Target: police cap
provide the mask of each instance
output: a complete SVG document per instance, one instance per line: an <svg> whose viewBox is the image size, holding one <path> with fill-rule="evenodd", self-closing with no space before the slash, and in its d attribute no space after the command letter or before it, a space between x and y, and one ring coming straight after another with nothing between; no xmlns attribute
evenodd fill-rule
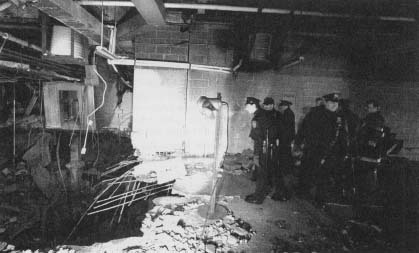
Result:
<svg viewBox="0 0 419 253"><path fill-rule="evenodd" d="M325 101L339 102L340 97L339 94L340 93L332 93L328 94L323 96L323 97Z"/></svg>
<svg viewBox="0 0 419 253"><path fill-rule="evenodd" d="M246 105L249 104L254 104L258 105L260 101L259 99L252 97L247 97L246 100Z"/></svg>
<svg viewBox="0 0 419 253"><path fill-rule="evenodd" d="M274 99L270 97L266 97L263 102L264 105L269 105L274 104Z"/></svg>
<svg viewBox="0 0 419 253"><path fill-rule="evenodd" d="M279 104L277 105L280 106L291 106L292 104L292 102L285 100L281 100Z"/></svg>

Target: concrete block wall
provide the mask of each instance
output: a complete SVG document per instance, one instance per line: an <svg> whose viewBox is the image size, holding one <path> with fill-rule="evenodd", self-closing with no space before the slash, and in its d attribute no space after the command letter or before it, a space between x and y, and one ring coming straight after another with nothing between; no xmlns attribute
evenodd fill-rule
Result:
<svg viewBox="0 0 419 253"><path fill-rule="evenodd" d="M193 111L194 105L199 96L215 97L218 91L222 94L223 100L229 103L230 111L229 152L233 153L240 152L246 148L251 148L251 142L248 137L251 116L244 111L244 101L247 96L252 96L262 99L266 96L271 96L277 101L284 98L294 101L292 108L296 115L297 124L308 108L314 105L315 98L331 92L341 92L343 96L349 98L354 102L356 110L362 117L364 113L363 102L368 98L375 98L382 102L383 112L389 125L397 135L405 140L405 146L412 147L419 147L419 130L417 130L419 114L416 108L419 104L418 96L419 82L389 82L354 80L348 79L348 70L342 57L327 53L322 49L304 55L305 61L301 64L277 71L270 70L256 73L240 73L235 80L230 74L192 70L188 71L186 90L188 114ZM231 66L233 50L216 48L216 39L219 31L227 28L222 26L204 25L194 25L189 32L181 33L178 26L143 26L135 36L135 46L137 59L166 60L218 66ZM409 151L408 158L419 159L419 154L413 151ZM193 125L193 122L187 121L187 125ZM200 147L194 146L195 151ZM207 144L207 148L212 144Z"/></svg>

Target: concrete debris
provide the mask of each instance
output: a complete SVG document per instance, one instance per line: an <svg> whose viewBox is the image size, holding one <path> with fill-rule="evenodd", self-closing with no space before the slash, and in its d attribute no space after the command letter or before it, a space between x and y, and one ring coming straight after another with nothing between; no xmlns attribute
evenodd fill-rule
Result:
<svg viewBox="0 0 419 253"><path fill-rule="evenodd" d="M184 161L179 157L176 158L158 161L144 161L140 164L136 166L132 169L132 175L138 179L142 179L140 180L146 182L145 178L150 177L156 180L150 181L153 182L157 181L158 184L166 183L177 179L181 177L186 175L186 171Z"/></svg>
<svg viewBox="0 0 419 253"><path fill-rule="evenodd" d="M223 163L223 168L225 172L237 175L248 173L252 169L253 165L253 152L250 150L244 150L242 153L225 155Z"/></svg>
<svg viewBox="0 0 419 253"><path fill-rule="evenodd" d="M249 224L239 219L235 218L233 214L228 215L222 219L207 223L198 220L193 218L196 214L196 207L204 203L196 199L190 202L178 205L172 205L168 207L156 206L147 213L142 225L141 229L144 234L143 238L148 238L146 245L140 245L142 250L149 252L223 252L236 248L239 244L245 243L250 239L254 233Z"/></svg>
<svg viewBox="0 0 419 253"><path fill-rule="evenodd" d="M198 207L205 203L197 198L186 201L182 198L178 202L173 197L154 202L164 204L164 206L157 205L147 212L142 222L141 229L143 233L143 237L132 237L114 240L104 243L96 243L90 246L68 246L74 249L77 247L77 252L123 252L131 253L138 252L146 252L150 253L157 252L226 252L230 250L234 250L237 246L250 240L254 233L251 227L248 223L234 217L231 211L224 219L214 220L207 220L198 214Z"/></svg>
<svg viewBox="0 0 419 253"><path fill-rule="evenodd" d="M284 219L279 219L275 221L274 220L274 224L281 229L290 229L291 225Z"/></svg>
<svg viewBox="0 0 419 253"><path fill-rule="evenodd" d="M15 246L7 243L7 242L0 241L0 251L3 252L10 252L15 250Z"/></svg>
<svg viewBox="0 0 419 253"><path fill-rule="evenodd" d="M37 250L33 251L29 249L25 250L15 250L15 246L10 244L8 244L5 242L0 242L0 250L1 252L20 253L41 253L45 252L50 253L76 253L76 250L73 249L59 248L57 250L53 250L43 251Z"/></svg>

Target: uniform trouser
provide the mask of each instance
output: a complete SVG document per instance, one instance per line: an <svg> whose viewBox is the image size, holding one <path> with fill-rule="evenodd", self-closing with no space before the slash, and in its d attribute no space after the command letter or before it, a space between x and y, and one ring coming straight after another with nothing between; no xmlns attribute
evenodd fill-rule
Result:
<svg viewBox="0 0 419 253"><path fill-rule="evenodd" d="M261 154L259 158L259 162L260 166L256 167L257 172L256 187L254 195L258 198L264 198L269 192L269 179L270 175L269 170L267 166L267 154Z"/></svg>
<svg viewBox="0 0 419 253"><path fill-rule="evenodd" d="M341 196L341 192L344 186L344 182L342 180L342 172L343 174L345 164L343 160L340 156L330 156L326 158L324 164L320 164L323 157L318 151L313 150L306 153L306 157L303 163L303 169L301 179L303 190L311 193L316 201L321 202L333 200Z"/></svg>
<svg viewBox="0 0 419 253"><path fill-rule="evenodd" d="M367 204L377 204L372 202L380 199L379 182L379 177L378 173L379 169L377 164L359 161L356 165L356 169L354 175L354 181L356 192L356 202Z"/></svg>
<svg viewBox="0 0 419 253"><path fill-rule="evenodd" d="M273 175L272 173L275 189L275 193L277 193L289 195L291 192L291 187L290 176L292 173L292 158L291 151L290 147L277 147L275 151L274 162L275 165L273 169Z"/></svg>

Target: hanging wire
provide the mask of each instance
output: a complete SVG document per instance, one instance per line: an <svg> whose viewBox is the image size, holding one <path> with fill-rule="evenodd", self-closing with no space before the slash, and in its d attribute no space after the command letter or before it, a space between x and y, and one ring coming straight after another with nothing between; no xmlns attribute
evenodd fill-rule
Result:
<svg viewBox="0 0 419 253"><path fill-rule="evenodd" d="M187 76L185 91L185 106L184 125L184 142L183 153L186 153L186 140L187 124L188 106L189 87L190 70L189 67L186 71ZM190 46L191 36L191 32L192 31L188 30L188 35L187 54L187 63L189 63L190 59Z"/></svg>
<svg viewBox="0 0 419 253"><path fill-rule="evenodd" d="M16 168L15 164L16 154L16 83L13 83L13 166L14 170Z"/></svg>
<svg viewBox="0 0 419 253"><path fill-rule="evenodd" d="M84 141L84 144L81 153L84 154L85 154L86 150L87 138L89 129L90 128L88 127L93 125L93 120L92 122L89 118L95 114L99 109L103 107L105 100L105 96L107 89L107 83L104 79L98 72L95 68L94 71L98 76L104 84L104 90L102 96L102 101L100 105L89 114L88 114L86 118L87 120L86 133Z"/></svg>

